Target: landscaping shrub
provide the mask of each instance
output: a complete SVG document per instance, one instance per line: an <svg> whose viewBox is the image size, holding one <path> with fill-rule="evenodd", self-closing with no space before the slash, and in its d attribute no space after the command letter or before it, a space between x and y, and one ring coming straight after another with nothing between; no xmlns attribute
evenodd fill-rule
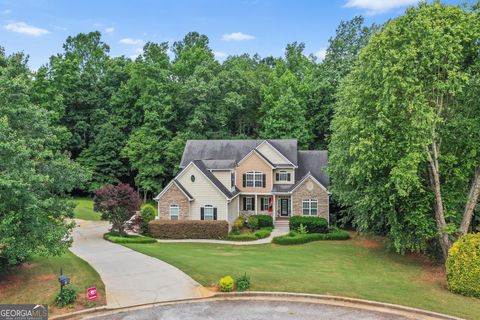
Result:
<svg viewBox="0 0 480 320"><path fill-rule="evenodd" d="M259 225L259 223L257 217L253 215L252 215L250 216L249 216L246 223L247 227L251 230L255 230L258 229Z"/></svg>
<svg viewBox="0 0 480 320"><path fill-rule="evenodd" d="M152 205L148 204L146 204L141 208L140 213L142 220L142 224L141 229L143 234L147 234L148 232L148 225L151 221L155 219L155 209Z"/></svg>
<svg viewBox="0 0 480 320"><path fill-rule="evenodd" d="M239 291L243 291L248 290L251 285L251 281L250 277L247 276L246 273L245 274L240 276L236 277L235 281L237 290Z"/></svg>
<svg viewBox="0 0 480 320"><path fill-rule="evenodd" d="M222 278L221 278L218 283L220 291L223 292L229 292L233 291L234 287L234 279L230 276L226 276Z"/></svg>
<svg viewBox="0 0 480 320"><path fill-rule="evenodd" d="M297 216L293 216L289 218L290 230L298 230L302 224L306 228L308 233L328 233L328 223L326 219L318 217Z"/></svg>
<svg viewBox="0 0 480 320"><path fill-rule="evenodd" d="M57 307L62 308L75 302L77 298L77 290L73 287L69 286L65 286L62 291L62 292L57 295L55 299L55 303Z"/></svg>
<svg viewBox="0 0 480 320"><path fill-rule="evenodd" d="M455 242L449 251L446 263L447 279L447 286L450 291L468 296L480 297L480 233L475 234L467 234L463 236Z"/></svg>
<svg viewBox="0 0 480 320"><path fill-rule="evenodd" d="M314 241L323 240L346 240L350 238L348 232L341 230L336 230L329 233L318 233L300 234L296 232L292 231L288 234L283 236L275 237L273 238L272 242L276 244L283 245L289 245L302 244Z"/></svg>
<svg viewBox="0 0 480 320"><path fill-rule="evenodd" d="M233 234L228 235L226 239L226 240L237 241L251 241L256 240L258 239L255 234L249 233L244 233L246 234L231 235Z"/></svg>
<svg viewBox="0 0 480 320"><path fill-rule="evenodd" d="M230 235L226 238L227 240L238 241L251 241L269 237L272 231L272 228L263 228L253 233L238 234L234 234L230 233Z"/></svg>
<svg viewBox="0 0 480 320"><path fill-rule="evenodd" d="M273 220L272 216L268 215L256 215L256 217L258 221L258 228L269 228L267 227L273 228Z"/></svg>
<svg viewBox="0 0 480 320"><path fill-rule="evenodd" d="M265 238L269 236L270 236L271 232L272 232L272 228L262 228L254 233L254 234L258 240L259 239Z"/></svg>
<svg viewBox="0 0 480 320"><path fill-rule="evenodd" d="M238 230L244 227L246 222L246 217L242 215L240 215L240 216L236 218L233 224L232 228Z"/></svg>
<svg viewBox="0 0 480 320"><path fill-rule="evenodd" d="M208 221L186 220L152 220L149 225L149 231L150 235L156 238L169 239L221 239L228 236L228 221Z"/></svg>
<svg viewBox="0 0 480 320"><path fill-rule="evenodd" d="M131 235L123 236L119 236L118 233L114 232L104 233L104 239L115 243L153 243L157 242L157 240L153 238L144 236L129 236Z"/></svg>

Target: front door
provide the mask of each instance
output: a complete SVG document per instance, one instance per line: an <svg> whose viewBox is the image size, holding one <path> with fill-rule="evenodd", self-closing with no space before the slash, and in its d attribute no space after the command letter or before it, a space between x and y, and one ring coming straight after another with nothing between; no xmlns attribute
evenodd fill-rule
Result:
<svg viewBox="0 0 480 320"><path fill-rule="evenodd" d="M283 198L281 199L280 200L280 216L285 217L287 217L289 214L289 199Z"/></svg>

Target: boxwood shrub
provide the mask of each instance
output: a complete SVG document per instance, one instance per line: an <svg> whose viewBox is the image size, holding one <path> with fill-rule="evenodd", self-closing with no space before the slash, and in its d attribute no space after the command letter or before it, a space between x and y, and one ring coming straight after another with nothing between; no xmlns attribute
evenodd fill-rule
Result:
<svg viewBox="0 0 480 320"><path fill-rule="evenodd" d="M150 237L142 236L130 236L132 235L126 236L119 236L118 233L114 232L104 233L104 239L115 243L153 243L157 242L157 240Z"/></svg>
<svg viewBox="0 0 480 320"><path fill-rule="evenodd" d="M272 216L268 215L262 215L258 214L260 215L254 215L257 217L258 223L258 227L261 228L269 228L267 227L273 228L273 220Z"/></svg>
<svg viewBox="0 0 480 320"><path fill-rule="evenodd" d="M149 223L149 234L155 238L168 239L221 239L228 236L228 221L212 221L190 220L154 220Z"/></svg>
<svg viewBox="0 0 480 320"><path fill-rule="evenodd" d="M467 234L463 236L455 242L449 251L446 263L447 281L447 286L450 291L468 296L480 297L480 233L475 234Z"/></svg>
<svg viewBox="0 0 480 320"><path fill-rule="evenodd" d="M263 228L253 233L238 234L231 234L226 238L227 240L236 241L251 241L269 237L272 231L272 228Z"/></svg>
<svg viewBox="0 0 480 320"><path fill-rule="evenodd" d="M283 245L291 245L302 244L314 241L325 240L348 240L350 237L347 231L341 230L335 230L328 233L320 233L302 234L292 231L288 234L283 236L275 237L273 238L272 242L276 244Z"/></svg>
<svg viewBox="0 0 480 320"><path fill-rule="evenodd" d="M302 224L306 228L308 233L327 233L329 229L328 228L328 222L325 218L308 216L292 216L289 218L290 230L298 230Z"/></svg>

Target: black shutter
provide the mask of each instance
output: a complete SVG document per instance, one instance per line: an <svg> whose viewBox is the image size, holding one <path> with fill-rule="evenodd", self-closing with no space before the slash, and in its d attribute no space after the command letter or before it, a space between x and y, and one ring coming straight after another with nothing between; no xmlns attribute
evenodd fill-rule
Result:
<svg viewBox="0 0 480 320"><path fill-rule="evenodd" d="M243 206L243 209L245 212L246 208L246 197L243 197L243 202L242 200L243 204L242 202Z"/></svg>
<svg viewBox="0 0 480 320"><path fill-rule="evenodd" d="M243 186L245 189L246 185L246 175L244 172L243 177Z"/></svg>
<svg viewBox="0 0 480 320"><path fill-rule="evenodd" d="M217 220L217 208L213 208L213 220Z"/></svg>
<svg viewBox="0 0 480 320"><path fill-rule="evenodd" d="M263 174L262 176L263 184L264 189L266 186L266 174Z"/></svg>
<svg viewBox="0 0 480 320"><path fill-rule="evenodd" d="M263 210L264 206L265 198L263 197L260 198L261 200L260 210Z"/></svg>
<svg viewBox="0 0 480 320"><path fill-rule="evenodd" d="M256 205L255 201L255 197L252 197L252 210L255 210L255 205Z"/></svg>
<svg viewBox="0 0 480 320"><path fill-rule="evenodd" d="M277 171L276 176L276 181L279 181L279 174Z"/></svg>
<svg viewBox="0 0 480 320"><path fill-rule="evenodd" d="M287 180L290 181L291 181L291 173L287 173Z"/></svg>
<svg viewBox="0 0 480 320"><path fill-rule="evenodd" d="M204 220L204 207L199 208L201 209L201 220Z"/></svg>

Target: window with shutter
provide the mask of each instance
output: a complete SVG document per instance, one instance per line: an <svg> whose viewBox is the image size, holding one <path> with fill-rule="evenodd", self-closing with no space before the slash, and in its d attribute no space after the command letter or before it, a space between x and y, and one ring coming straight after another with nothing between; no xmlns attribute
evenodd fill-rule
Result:
<svg viewBox="0 0 480 320"><path fill-rule="evenodd" d="M214 212L216 208L215 208L211 205L205 205L203 209L203 219L201 220L214 220Z"/></svg>
<svg viewBox="0 0 480 320"><path fill-rule="evenodd" d="M201 214L200 212L201 220L204 220L204 207L202 207L200 208Z"/></svg>

